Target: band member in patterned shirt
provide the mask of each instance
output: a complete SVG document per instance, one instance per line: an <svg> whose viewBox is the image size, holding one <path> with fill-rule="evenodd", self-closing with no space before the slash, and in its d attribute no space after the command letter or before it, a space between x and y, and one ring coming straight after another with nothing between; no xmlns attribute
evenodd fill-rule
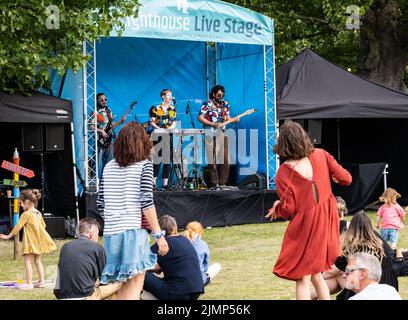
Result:
<svg viewBox="0 0 408 320"><path fill-rule="evenodd" d="M113 121L113 115L111 109L107 105L107 99L105 93L97 93L97 126L98 140L101 138L107 138L108 134L107 129L110 125L111 128L121 124L127 119L124 117L121 118L118 123ZM113 159L113 141L107 145L102 145L98 143L98 153L97 158L99 162L99 170L98 176L101 177L103 170L105 166L109 161ZM94 123L94 114L92 114L89 121L89 130L95 130Z"/></svg>
<svg viewBox="0 0 408 320"><path fill-rule="evenodd" d="M160 94L163 102L150 110L150 122L151 126L155 129L168 129L171 135L170 131L176 127L176 114L175 101L172 95L172 91L169 89L163 89ZM162 185L163 189L167 189L168 185L168 180L170 169L170 163L165 163L168 161L163 162ZM154 180L156 185L157 177L160 169L161 163L154 163ZM159 135L158 140L153 142L155 146L162 140L162 136ZM162 156L162 150L154 150L157 152L157 156ZM170 143L170 152L172 152L172 143ZM170 136L170 141L172 140Z"/></svg>
<svg viewBox="0 0 408 320"><path fill-rule="evenodd" d="M225 92L225 88L221 85L215 85L212 89L209 95L209 100L202 105L198 119L204 126L204 128L212 128L216 133L212 136L206 135L205 141L207 157L211 180L211 187L225 187L227 183L229 175L228 140L225 131L225 126L221 125L230 118L230 107L228 102L224 100ZM240 118L234 118L234 122L238 122Z"/></svg>

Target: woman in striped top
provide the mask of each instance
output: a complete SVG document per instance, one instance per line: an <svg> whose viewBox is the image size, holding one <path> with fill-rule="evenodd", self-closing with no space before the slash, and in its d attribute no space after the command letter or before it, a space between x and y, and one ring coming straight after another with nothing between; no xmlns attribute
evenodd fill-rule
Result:
<svg viewBox="0 0 408 320"><path fill-rule="evenodd" d="M157 242L159 255L165 255L169 249L163 233L160 229L153 200L153 163L149 160L152 144L143 127L135 122L128 122L120 131L114 143L114 153L115 159L109 162L104 169L97 202L98 207L104 218L104 245L107 255L107 263L100 279L101 284L120 281L124 284L118 294L117 299L130 300L134 299L139 300L144 281L145 271L153 268L158 257L150 251L148 231L140 227L143 213L152 229L152 234Z"/></svg>

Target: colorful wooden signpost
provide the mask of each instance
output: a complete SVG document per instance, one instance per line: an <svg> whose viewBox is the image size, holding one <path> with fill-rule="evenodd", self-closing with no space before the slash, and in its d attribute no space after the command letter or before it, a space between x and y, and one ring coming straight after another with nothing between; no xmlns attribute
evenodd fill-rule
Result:
<svg viewBox="0 0 408 320"><path fill-rule="evenodd" d="M3 179L3 184L13 186L13 227L17 225L19 220L19 199L20 195L19 188L27 186L27 182L19 180L19 176L22 175L26 177L31 178L35 175L33 171L29 169L19 166L20 159L19 154L16 147L13 156L13 163L3 160L3 161L0 167L13 172L13 180L7 179ZM19 236L14 236L14 259L18 260L20 255L19 248Z"/></svg>
<svg viewBox="0 0 408 320"><path fill-rule="evenodd" d="M3 160L1 167L7 170L11 171L20 175L26 176L26 177L30 178L34 177L34 172L31 170L20 166L15 163L12 163L5 160ZM13 160L14 162L14 157Z"/></svg>
<svg viewBox="0 0 408 320"><path fill-rule="evenodd" d="M12 186L25 187L27 186L27 182L23 181L16 181L9 179L3 179L3 184L6 185Z"/></svg>

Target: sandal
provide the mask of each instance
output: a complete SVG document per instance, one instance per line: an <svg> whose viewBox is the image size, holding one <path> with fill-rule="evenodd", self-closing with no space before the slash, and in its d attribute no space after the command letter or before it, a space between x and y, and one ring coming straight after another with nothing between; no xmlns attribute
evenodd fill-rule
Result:
<svg viewBox="0 0 408 320"><path fill-rule="evenodd" d="M17 285L18 289L26 290L30 290L34 288L33 284L31 283L29 284L25 282L21 284L19 284Z"/></svg>
<svg viewBox="0 0 408 320"><path fill-rule="evenodd" d="M45 288L45 283L43 282L38 282L33 286L36 288Z"/></svg>

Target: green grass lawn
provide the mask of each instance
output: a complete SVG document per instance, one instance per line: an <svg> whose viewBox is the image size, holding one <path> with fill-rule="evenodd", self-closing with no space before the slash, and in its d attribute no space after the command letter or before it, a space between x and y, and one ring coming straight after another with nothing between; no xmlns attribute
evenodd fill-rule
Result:
<svg viewBox="0 0 408 320"><path fill-rule="evenodd" d="M284 232L288 222L277 222L264 224L242 225L229 227L206 229L203 238L209 245L211 252L211 261L221 263L222 269L211 285L206 287L206 293L199 298L203 300L212 299L250 300L255 299L272 299L276 300L287 299L295 299L294 282L280 279L272 274L272 269L278 257ZM0 245L0 281L9 281L24 277L24 265L23 260L13 261L13 241L6 242L2 241ZM27 291L11 289L0 289L0 299L54 299L51 289L36 289ZM47 279L54 279L58 261L58 251L42 256ZM399 277L400 293L403 299L408 299L408 277ZM399 247L408 249L408 231L404 228L399 234ZM67 241L56 241L58 249ZM370 216L374 221L374 214L370 212Z"/></svg>

